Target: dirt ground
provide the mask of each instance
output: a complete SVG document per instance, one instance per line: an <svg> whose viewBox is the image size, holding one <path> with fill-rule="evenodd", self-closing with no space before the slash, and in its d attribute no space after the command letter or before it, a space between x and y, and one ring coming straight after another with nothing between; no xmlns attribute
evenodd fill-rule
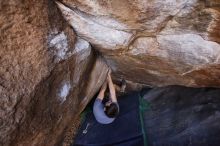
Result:
<svg viewBox="0 0 220 146"><path fill-rule="evenodd" d="M74 139L74 138L76 135L80 126L81 122L81 118L79 116L72 125L72 126L68 132L67 132L62 146L71 146L72 143L73 145Z"/></svg>

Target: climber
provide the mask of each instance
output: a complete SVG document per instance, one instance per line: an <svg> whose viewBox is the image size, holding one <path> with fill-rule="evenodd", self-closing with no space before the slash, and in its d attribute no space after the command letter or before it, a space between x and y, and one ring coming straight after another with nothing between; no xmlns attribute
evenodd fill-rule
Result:
<svg viewBox="0 0 220 146"><path fill-rule="evenodd" d="M107 81L105 81L101 88L97 97L94 103L93 107L93 111L95 118L99 123L104 124L109 124L113 122L118 114L119 114L119 106L117 101L115 87L112 81L111 74L110 70L107 76ZM105 93L107 86L108 86L110 93L110 95L108 99L104 98L105 94ZM122 92L123 92L126 86L125 81L123 80L121 88Z"/></svg>

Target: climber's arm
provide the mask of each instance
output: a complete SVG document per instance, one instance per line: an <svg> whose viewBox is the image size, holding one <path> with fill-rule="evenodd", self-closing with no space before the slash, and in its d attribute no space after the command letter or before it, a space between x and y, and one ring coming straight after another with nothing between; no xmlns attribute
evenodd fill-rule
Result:
<svg viewBox="0 0 220 146"><path fill-rule="evenodd" d="M114 85L112 81L112 79L110 73L108 73L107 82L108 80L108 85L110 93L110 96L112 100L112 102L117 102L116 94Z"/></svg>
<svg viewBox="0 0 220 146"><path fill-rule="evenodd" d="M105 81L101 88L97 97L98 98L101 100L103 100L104 96L107 86L107 82Z"/></svg>

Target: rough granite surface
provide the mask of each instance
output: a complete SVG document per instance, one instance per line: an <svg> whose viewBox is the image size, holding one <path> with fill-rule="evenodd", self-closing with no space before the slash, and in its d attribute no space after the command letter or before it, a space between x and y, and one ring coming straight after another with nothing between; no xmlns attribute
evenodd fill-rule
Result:
<svg viewBox="0 0 220 146"><path fill-rule="evenodd" d="M1 0L0 5L0 146L57 146L63 145L67 139L66 135L71 131L73 124L77 122L80 113L99 89L106 77L109 66L112 70L114 80L119 81L123 78L127 80L132 90L139 89L143 86L150 86L181 85L192 87L220 87L220 0L93 0L65 0L61 1L45 0L32 1L28 0Z"/></svg>

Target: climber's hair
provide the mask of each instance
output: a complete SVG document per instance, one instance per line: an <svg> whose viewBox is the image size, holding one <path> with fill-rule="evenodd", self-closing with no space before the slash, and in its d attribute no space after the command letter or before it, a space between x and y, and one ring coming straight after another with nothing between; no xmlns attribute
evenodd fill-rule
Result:
<svg viewBox="0 0 220 146"><path fill-rule="evenodd" d="M113 102L108 106L105 106L105 114L110 118L115 118L119 113L119 109L117 104Z"/></svg>

